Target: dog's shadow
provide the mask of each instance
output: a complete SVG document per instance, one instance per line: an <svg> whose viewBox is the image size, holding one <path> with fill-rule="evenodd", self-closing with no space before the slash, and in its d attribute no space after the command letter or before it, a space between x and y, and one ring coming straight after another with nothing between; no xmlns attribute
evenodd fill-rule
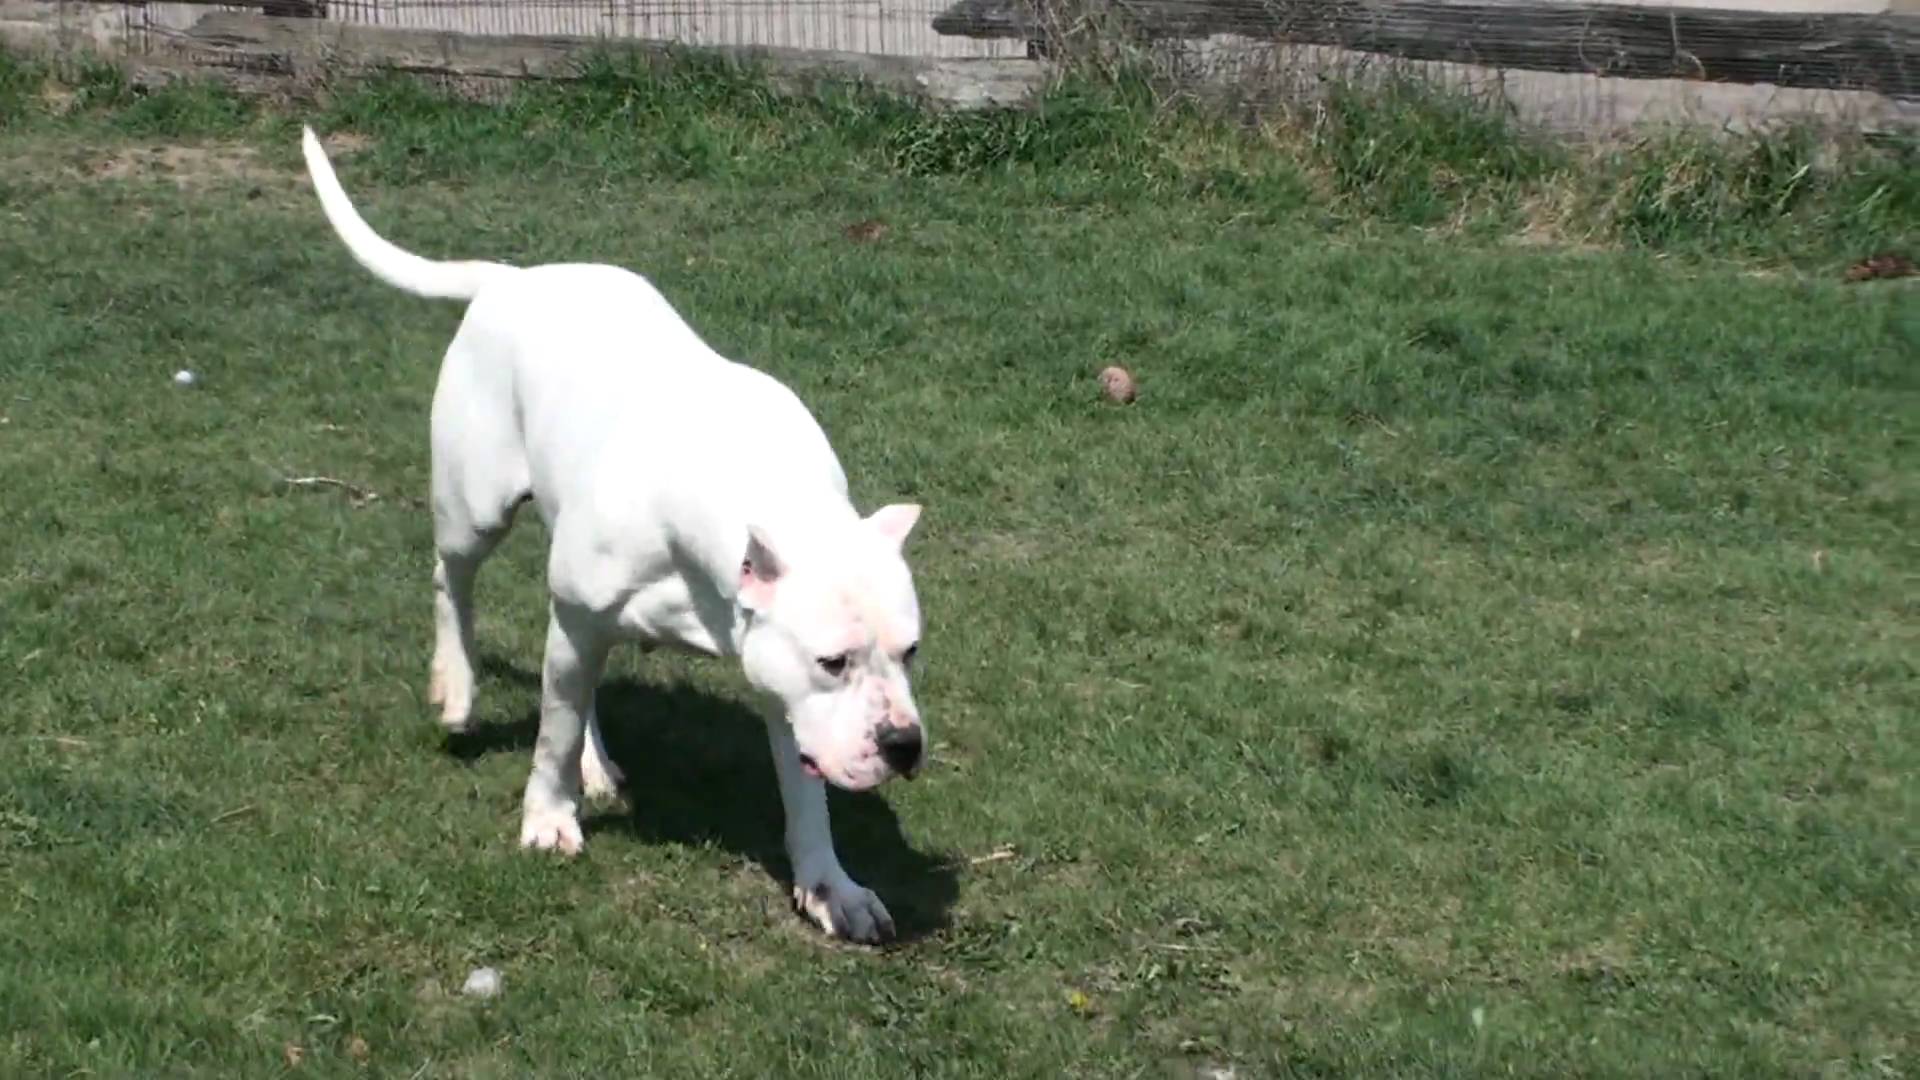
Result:
<svg viewBox="0 0 1920 1080"><path fill-rule="evenodd" d="M764 721L745 704L684 685L657 686L622 677L603 681L597 696L598 716L608 755L625 774L624 794L630 813L589 813L582 825L590 832L618 821L648 843L713 844L751 859L789 891L793 876L784 848L784 821ZM850 875L879 894L894 919L899 942L911 942L946 928L959 887L956 861L917 850L907 841L892 808L876 792L849 793L828 787L834 845ZM484 725L448 737L447 752L466 761L499 751L530 751L538 734L538 706L516 722ZM479 664L483 675L539 689L540 676L489 656Z"/></svg>

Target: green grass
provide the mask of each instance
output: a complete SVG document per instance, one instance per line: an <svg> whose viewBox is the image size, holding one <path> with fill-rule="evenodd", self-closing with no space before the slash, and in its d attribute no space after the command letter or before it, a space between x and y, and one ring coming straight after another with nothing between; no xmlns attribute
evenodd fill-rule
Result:
<svg viewBox="0 0 1920 1080"><path fill-rule="evenodd" d="M297 173L297 115L264 111L199 87L144 95L95 74L62 118L45 113L37 73L0 65L0 645L8 749L0 770L0 1075L1163 1076L1228 1064L1240 1075L1911 1075L1919 1070L1919 549L1920 307L1907 283L1839 285L1834 261L1848 244L1913 236L1912 205L1885 195L1841 228L1837 181L1783 201L1775 217L1581 250L1414 228L1341 192L1325 162L1085 93L1033 117L928 118L859 94L796 106L731 76L613 77L483 110L389 83L331 99L311 115L364 141L335 159L345 185L386 236L435 256L616 261L648 273L714 345L791 383L834 437L862 505L909 497L929 507L911 546L928 623L917 693L936 744L929 776L834 806L844 861L886 897L909 939L885 953L830 947L785 909L778 805L759 727L725 666L621 653L601 709L631 792L590 821L588 857L567 866L513 848L537 691L543 534L529 520L481 579L482 734L448 742L422 702L430 629L425 424L436 362L460 311L393 293L350 264ZM1493 183L1535 167L1483 131L1467 160ZM1091 375L1107 362L1132 368L1143 397L1126 409L1098 402ZM500 968L505 992L484 1005L457 992L476 965ZM280 480L317 473L378 494L370 503ZM878 216L891 231L856 245L842 228ZM1144 124L1135 151L1093 136Z"/></svg>

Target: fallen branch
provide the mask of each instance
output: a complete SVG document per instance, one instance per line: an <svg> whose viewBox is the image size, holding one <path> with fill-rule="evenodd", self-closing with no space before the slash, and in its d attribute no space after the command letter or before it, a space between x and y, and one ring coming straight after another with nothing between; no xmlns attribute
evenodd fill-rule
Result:
<svg viewBox="0 0 1920 1080"><path fill-rule="evenodd" d="M375 492L336 478L324 476L304 476L300 477L282 477L281 482L289 486L304 488L333 488L346 492L351 505L358 507L377 500L381 497Z"/></svg>
<svg viewBox="0 0 1920 1080"><path fill-rule="evenodd" d="M85 739L79 737L63 735L36 735L28 737L30 741L47 742L59 747L67 749L88 749L91 744Z"/></svg>
<svg viewBox="0 0 1920 1080"><path fill-rule="evenodd" d="M1179 953L1216 953L1225 951L1223 947L1211 945L1193 944L1183 944L1167 942L1148 942L1146 948Z"/></svg>

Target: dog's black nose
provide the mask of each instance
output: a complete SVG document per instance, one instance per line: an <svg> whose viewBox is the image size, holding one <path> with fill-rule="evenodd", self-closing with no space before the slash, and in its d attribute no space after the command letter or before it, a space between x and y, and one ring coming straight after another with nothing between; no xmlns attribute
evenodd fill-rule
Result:
<svg viewBox="0 0 1920 1080"><path fill-rule="evenodd" d="M902 727L888 725L881 728L876 735L876 744L881 757L891 769L900 774L911 774L919 765L924 744L922 729L917 725Z"/></svg>

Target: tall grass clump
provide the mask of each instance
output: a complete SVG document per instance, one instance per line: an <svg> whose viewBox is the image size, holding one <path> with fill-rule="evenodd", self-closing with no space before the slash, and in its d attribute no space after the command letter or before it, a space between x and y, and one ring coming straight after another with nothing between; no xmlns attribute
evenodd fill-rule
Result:
<svg viewBox="0 0 1920 1080"><path fill-rule="evenodd" d="M45 79L45 72L28 58L0 49L0 128L16 125L37 113L35 96Z"/></svg>
<svg viewBox="0 0 1920 1080"><path fill-rule="evenodd" d="M0 48L0 126L13 126L58 115L113 113L135 102L138 92L122 66L90 53L56 57L32 55Z"/></svg>
<svg viewBox="0 0 1920 1080"><path fill-rule="evenodd" d="M1337 192L1372 214L1403 224L1431 225L1447 217L1469 196L1506 195L1527 184L1540 182L1564 166L1564 156L1543 139L1525 130L1495 104L1462 90L1443 87L1402 73L1376 79L1338 78L1328 86L1322 108L1311 126L1309 145Z"/></svg>
<svg viewBox="0 0 1920 1080"><path fill-rule="evenodd" d="M1123 79L1101 82L1078 76L1061 82L1029 108L1002 108L985 111L918 111L896 117L882 141L888 165L909 176L982 173L1010 166L1028 166L1041 169L1088 169L1096 171L1136 171L1143 154L1152 150L1156 113L1150 87L1141 79Z"/></svg>
<svg viewBox="0 0 1920 1080"><path fill-rule="evenodd" d="M1920 223L1920 143L1910 139L1878 145L1827 137L1805 124L1781 130L1714 139L1691 133L1668 133L1611 150L1602 157L1606 215L1620 239L1632 245L1661 249L1706 248L1766 253L1809 244L1846 248L1911 242Z"/></svg>

